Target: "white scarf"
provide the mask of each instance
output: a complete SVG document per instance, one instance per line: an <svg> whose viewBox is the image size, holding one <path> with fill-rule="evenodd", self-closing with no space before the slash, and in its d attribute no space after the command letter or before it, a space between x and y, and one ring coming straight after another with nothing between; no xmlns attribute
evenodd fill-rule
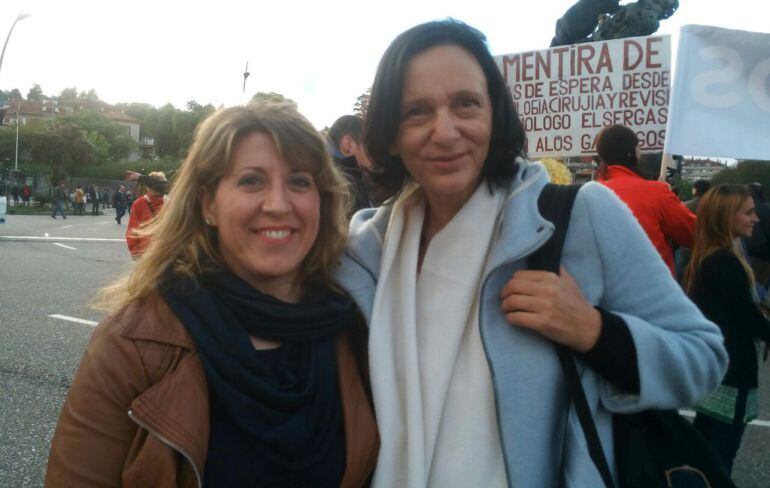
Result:
<svg viewBox="0 0 770 488"><path fill-rule="evenodd" d="M497 191L491 195L483 182L453 219L431 240L418 276L417 264L426 204L421 189L407 190L395 203L383 246L380 277L374 302L369 340L372 388L381 438L381 446L374 481L375 488L465 487L469 486L504 487L507 483L498 430L491 379L479 332L478 307L483 270L504 200L504 192Z"/></svg>

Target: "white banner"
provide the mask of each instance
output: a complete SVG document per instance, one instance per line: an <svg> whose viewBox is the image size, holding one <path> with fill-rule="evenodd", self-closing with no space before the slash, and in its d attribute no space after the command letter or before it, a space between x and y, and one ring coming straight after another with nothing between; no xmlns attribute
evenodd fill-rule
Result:
<svg viewBox="0 0 770 488"><path fill-rule="evenodd" d="M517 110L527 133L528 153L532 158L595 155L594 139L603 126L618 124L629 126L639 134L642 151L663 150L668 111L671 75L671 58L670 35L629 38L557 47L551 49L499 56L495 58L510 90Z"/></svg>
<svg viewBox="0 0 770 488"><path fill-rule="evenodd" d="M770 34L747 32L700 25L688 25L681 28L666 147L667 153L732 158L770 160Z"/></svg>

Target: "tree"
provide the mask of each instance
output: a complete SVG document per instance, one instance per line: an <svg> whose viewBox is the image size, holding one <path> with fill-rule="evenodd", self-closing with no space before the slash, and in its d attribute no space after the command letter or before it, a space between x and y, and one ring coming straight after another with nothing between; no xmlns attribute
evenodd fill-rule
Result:
<svg viewBox="0 0 770 488"><path fill-rule="evenodd" d="M123 103L114 105L125 114L137 119L141 122L140 129L140 137L154 137L157 119L158 109L149 104L143 103Z"/></svg>
<svg viewBox="0 0 770 488"><path fill-rule="evenodd" d="M125 158L136 149L136 142L129 137L125 135L123 127L111 121L98 112L85 110L72 114L61 117L62 121L76 126L89 135L89 140L92 142L99 139L94 138L91 134L99 134L105 141L107 145L97 145L98 150L95 152L94 159L99 162L109 159L115 160ZM106 152L102 149L106 148Z"/></svg>
<svg viewBox="0 0 770 488"><path fill-rule="evenodd" d="M770 162L754 160L746 160L739 162L734 168L726 168L714 176L711 181L712 185L723 183L740 184L746 184L756 182L760 183L766 189L770 189Z"/></svg>
<svg viewBox="0 0 770 488"><path fill-rule="evenodd" d="M12 163L15 159L16 139L16 127L15 126L8 126L0 127L0 160ZM20 125L19 130L19 162L21 163L29 160L29 143L36 133L35 124L31 124Z"/></svg>
<svg viewBox="0 0 770 488"><path fill-rule="evenodd" d="M76 87L69 87L71 88L66 88L61 91L59 95L59 101L73 101L77 100L78 96L78 92Z"/></svg>
<svg viewBox="0 0 770 488"><path fill-rule="evenodd" d="M168 156L177 157L180 147L180 143L174 129L174 114L176 110L173 105L167 104L159 109L157 124L155 131L155 147L156 153L160 156Z"/></svg>
<svg viewBox="0 0 770 488"><path fill-rule="evenodd" d="M80 128L72 124L58 121L51 123L36 124L34 133L30 134L29 148L33 161L49 165L51 169L51 181L59 181L64 175L69 174L76 167L89 164L94 160L94 147Z"/></svg>
<svg viewBox="0 0 770 488"><path fill-rule="evenodd" d="M129 136L121 134L110 141L110 156L113 160L124 159L138 149L138 145L136 141Z"/></svg>
<svg viewBox="0 0 770 488"><path fill-rule="evenodd" d="M16 88L13 88L8 94L9 99L12 100L19 100L23 99L21 92Z"/></svg>
<svg viewBox="0 0 770 488"><path fill-rule="evenodd" d="M39 84L34 84L32 88L28 92L26 99L31 102L41 102L43 98L43 93L41 88Z"/></svg>
<svg viewBox="0 0 770 488"><path fill-rule="evenodd" d="M179 143L179 157L184 157L192 142L194 132L200 122L214 112L215 108L210 104L203 106L193 100L187 102L187 111L175 111L173 123L173 129Z"/></svg>
<svg viewBox="0 0 770 488"><path fill-rule="evenodd" d="M359 95L353 108L354 114L359 116L365 118L368 107L369 101L371 94L371 86L365 92Z"/></svg>
<svg viewBox="0 0 770 488"><path fill-rule="evenodd" d="M90 102L95 102L100 101L95 89L91 88L88 92L84 91L81 91L77 98L81 101Z"/></svg>
<svg viewBox="0 0 770 488"><path fill-rule="evenodd" d="M692 192L693 183L691 181L684 179L678 176L674 183L672 184L672 188L678 189L678 196L681 200L685 201L689 200L693 197Z"/></svg>
<svg viewBox="0 0 770 488"><path fill-rule="evenodd" d="M93 148L94 161L101 162L107 160L110 155L111 145L103 135L95 131L87 133L86 138Z"/></svg>
<svg viewBox="0 0 770 488"><path fill-rule="evenodd" d="M212 104L208 104L205 106L200 105L200 104L193 100L187 102L187 111L191 113L194 117L196 126L201 121L207 117L211 114L216 110Z"/></svg>
<svg viewBox="0 0 770 488"><path fill-rule="evenodd" d="M250 103L254 103L263 101L284 102L290 103L295 108L297 108L297 103L281 94L276 92L258 92L251 98Z"/></svg>

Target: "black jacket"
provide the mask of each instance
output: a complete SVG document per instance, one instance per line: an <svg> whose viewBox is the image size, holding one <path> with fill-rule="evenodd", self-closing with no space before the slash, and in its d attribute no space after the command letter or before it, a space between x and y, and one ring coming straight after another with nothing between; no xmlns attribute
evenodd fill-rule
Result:
<svg viewBox="0 0 770 488"><path fill-rule="evenodd" d="M729 358L729 366L722 383L728 386L743 388L756 388L758 384L758 358L754 343L755 338L770 342L770 323L762 314L753 300L749 280L738 258L730 250L719 250L705 259L697 273L691 297L706 317L716 323L720 328L725 338L725 345Z"/></svg>
<svg viewBox="0 0 770 488"><path fill-rule="evenodd" d="M347 179L351 187L351 193L353 197L353 207L350 212L350 217L358 210L371 207L368 191L365 184L362 172L358 166L355 156L350 156L345 158L334 158L335 163Z"/></svg>
<svg viewBox="0 0 770 488"><path fill-rule="evenodd" d="M756 202L756 211L759 221L750 237L746 239L746 243L747 253L752 257L770 261L770 206L766 203Z"/></svg>

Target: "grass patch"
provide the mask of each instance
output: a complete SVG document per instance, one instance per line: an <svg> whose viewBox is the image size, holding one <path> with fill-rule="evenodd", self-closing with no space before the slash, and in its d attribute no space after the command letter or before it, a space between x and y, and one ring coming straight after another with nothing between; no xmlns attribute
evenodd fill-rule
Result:
<svg viewBox="0 0 770 488"><path fill-rule="evenodd" d="M44 206L35 205L30 207L22 206L8 206L6 211L7 215L38 215L51 214L53 208Z"/></svg>
<svg viewBox="0 0 770 488"><path fill-rule="evenodd" d="M44 205L36 205L28 207L19 205L20 206L8 206L6 212L7 215L50 215L52 212L52 207L48 204ZM74 211L72 207L64 209L67 216L72 216ZM85 210L83 216L91 216L90 204ZM103 216L104 214L101 210L98 215Z"/></svg>

